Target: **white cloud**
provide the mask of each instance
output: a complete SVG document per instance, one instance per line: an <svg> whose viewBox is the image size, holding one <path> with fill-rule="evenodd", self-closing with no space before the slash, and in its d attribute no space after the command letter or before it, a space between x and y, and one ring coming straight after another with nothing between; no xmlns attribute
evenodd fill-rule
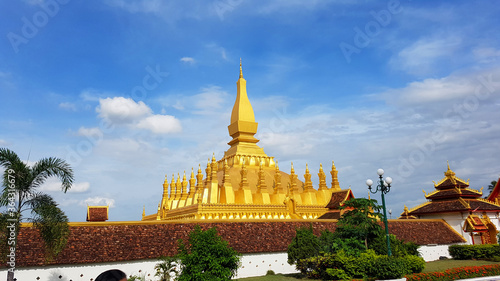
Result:
<svg viewBox="0 0 500 281"><path fill-rule="evenodd" d="M212 42L212 43L207 44L206 47L210 50L214 52L219 54L222 59L226 61L228 60L227 55L225 48L220 46L217 44Z"/></svg>
<svg viewBox="0 0 500 281"><path fill-rule="evenodd" d="M60 181L56 178L50 178L41 186L40 187L40 191L47 192L63 191L62 190L61 185L61 181ZM88 191L90 187L90 183L88 182L74 182L72 186L68 191L70 193L82 193Z"/></svg>
<svg viewBox="0 0 500 281"><path fill-rule="evenodd" d="M493 91L498 92L500 88L500 82L498 79L500 76L500 67L492 70L462 74L453 74L449 76L441 78L429 78L422 81L417 81L409 83L406 87L398 89L392 89L387 91L381 95L388 103L395 103L405 105L432 104L432 103L466 99L474 97L479 92L483 96L494 96L487 93ZM478 99L483 101L483 98Z"/></svg>
<svg viewBox="0 0 500 281"><path fill-rule="evenodd" d="M195 63L195 59L191 57L183 57L179 60L182 62L189 63L189 64L193 64Z"/></svg>
<svg viewBox="0 0 500 281"><path fill-rule="evenodd" d="M201 93L193 96L191 100L196 108L202 110L196 112L199 113L207 112L208 109L210 109L209 111L220 109L225 102L229 96L229 94L221 89L220 87L215 86L206 87L201 89Z"/></svg>
<svg viewBox="0 0 500 281"><path fill-rule="evenodd" d="M68 192L73 193L82 193L88 191L90 187L90 183L88 182L81 182L77 183L74 183L72 187Z"/></svg>
<svg viewBox="0 0 500 281"><path fill-rule="evenodd" d="M452 59L456 49L460 46L461 38L455 36L451 36L444 38L437 36L432 38L423 38L417 41L403 49L395 56L392 57L389 63L394 68L403 70L411 74L419 75L428 73L433 71L436 65L442 63L441 59Z"/></svg>
<svg viewBox="0 0 500 281"><path fill-rule="evenodd" d="M106 0L105 3L111 6L118 7L123 9L131 13L156 13L160 11L161 3L163 1L157 0L141 0L137 1L135 0L131 1L127 0Z"/></svg>
<svg viewBox="0 0 500 281"><path fill-rule="evenodd" d="M159 134L163 134L180 132L182 129L180 121L173 116L167 115L153 115L139 121L136 127L143 129L147 129L154 133Z"/></svg>
<svg viewBox="0 0 500 281"><path fill-rule="evenodd" d="M68 102L63 102L59 104L59 108L70 111L77 111L76 105L72 103Z"/></svg>
<svg viewBox="0 0 500 281"><path fill-rule="evenodd" d="M481 63L490 63L496 61L500 56L500 50L490 47L485 47L481 48L476 48L471 51L473 52L475 59L476 59Z"/></svg>
<svg viewBox="0 0 500 281"><path fill-rule="evenodd" d="M90 197L84 200L80 201L80 205L83 206L108 206L111 208L113 208L115 204L115 200L113 199L97 196L95 197Z"/></svg>
<svg viewBox="0 0 500 281"><path fill-rule="evenodd" d="M99 105L96 109L100 117L113 123L118 124L132 123L133 122L141 119L152 114L152 110L142 101L136 102L130 98L118 97L113 98L99 99Z"/></svg>
<svg viewBox="0 0 500 281"><path fill-rule="evenodd" d="M2 139L0 139L0 146L7 146L9 143L6 141Z"/></svg>
<svg viewBox="0 0 500 281"><path fill-rule="evenodd" d="M181 95L163 97L158 100L163 106L172 107L178 110L186 110L199 115L207 115L216 114L220 116L221 112L227 113L225 109L221 111L221 109L234 103L234 99L232 99L228 93L218 86L208 86L200 89L200 93L191 96Z"/></svg>
<svg viewBox="0 0 500 281"><path fill-rule="evenodd" d="M91 137L98 136L102 136L103 133L102 132L99 128L95 127L91 128L80 127L76 134L79 136L84 136Z"/></svg>

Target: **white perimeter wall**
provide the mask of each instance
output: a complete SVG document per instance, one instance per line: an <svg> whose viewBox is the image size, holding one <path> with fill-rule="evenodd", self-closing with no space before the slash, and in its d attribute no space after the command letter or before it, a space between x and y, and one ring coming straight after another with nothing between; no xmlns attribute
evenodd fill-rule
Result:
<svg viewBox="0 0 500 281"><path fill-rule="evenodd" d="M93 280L102 272L111 269L119 269L125 272L127 275L146 276L146 280L151 281L160 280L154 276L155 271L154 267L158 262L158 260L139 260L141 261L107 263L80 265L48 266L38 267L22 268L15 270L15 279L22 281L88 281ZM290 266L287 262L287 252L279 253L266 253L248 254L242 255L241 264L236 278L240 278L266 275L268 270L273 270L276 274L281 273L285 274L297 272L294 266ZM425 261L429 261L438 260L442 255L451 258L448 251L448 245L427 245L419 247L419 252ZM4 280L7 274L5 269L0 271L0 280Z"/></svg>
<svg viewBox="0 0 500 281"><path fill-rule="evenodd" d="M15 270L15 278L20 281L85 281L94 280L102 272L111 269L120 269L128 275L146 276L146 280L160 280L154 276L155 273L154 266L160 261L156 260L139 260L141 261L106 263L79 265L47 266L39 267L20 268ZM268 270L272 270L276 273L293 273L297 272L294 266L290 266L287 262L287 253L260 253L256 254L248 254L242 255L241 264L236 278L240 278L266 275ZM5 280L8 271L4 269L0 271L0 280Z"/></svg>

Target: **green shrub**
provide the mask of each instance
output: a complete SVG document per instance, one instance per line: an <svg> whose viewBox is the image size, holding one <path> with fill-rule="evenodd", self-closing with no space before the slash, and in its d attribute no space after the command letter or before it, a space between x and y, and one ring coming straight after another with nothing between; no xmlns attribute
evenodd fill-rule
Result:
<svg viewBox="0 0 500 281"><path fill-rule="evenodd" d="M407 264L408 272L409 273L418 273L422 272L425 267L425 261L423 258L413 255L407 255L409 256L405 256L404 258Z"/></svg>
<svg viewBox="0 0 500 281"><path fill-rule="evenodd" d="M312 228L303 227L296 230L296 235L293 239L291 243L289 244L287 252L288 256L287 260L290 265L297 264L298 260L305 259L311 257L318 256L320 249L320 243L318 238L313 233Z"/></svg>
<svg viewBox="0 0 500 281"><path fill-rule="evenodd" d="M392 256L399 257L403 257L409 255L414 255L418 256L419 254L418 250L419 246L413 242L405 242L399 239L395 235L389 234L391 248ZM380 255L387 255L387 246L386 237L385 233L382 233L377 237L369 244L369 248L375 250L376 253Z"/></svg>
<svg viewBox="0 0 500 281"><path fill-rule="evenodd" d="M397 279L402 277L409 272L408 271L407 265L404 258L395 257L381 256L375 262L373 269L374 276L379 279Z"/></svg>
<svg viewBox="0 0 500 281"><path fill-rule="evenodd" d="M327 253L322 256L317 256L299 260L296 265L297 270L299 270L302 274L306 275L311 278L318 279L328 279L328 274L326 273L326 269L331 268L336 268L335 261L336 254Z"/></svg>
<svg viewBox="0 0 500 281"><path fill-rule="evenodd" d="M348 276L355 277L363 277L364 273L362 270L362 268L358 267L358 261L357 263L358 258L354 256L346 254L344 251L339 251L335 256L333 260L333 266L337 268L342 269Z"/></svg>
<svg viewBox="0 0 500 281"><path fill-rule="evenodd" d="M374 276L373 268L375 267L375 263L377 259L379 256L372 250L368 250L365 252L360 254L359 258L356 259L356 265L359 269L360 272L362 272L364 277L373 276Z"/></svg>
<svg viewBox="0 0 500 281"><path fill-rule="evenodd" d="M328 230L323 230L319 238L320 247L320 251L327 253L329 253L334 252L332 248L335 238L336 240L337 235L334 233Z"/></svg>
<svg viewBox="0 0 500 281"><path fill-rule="evenodd" d="M183 281L214 280L229 280L236 275L240 260L240 254L230 247L229 248L228 242L224 240L219 236L215 227L204 231L197 224L194 229L189 235L188 243L186 244L181 239L179 242L178 254L176 257L180 260L181 266L181 271L178 280Z"/></svg>
<svg viewBox="0 0 500 281"><path fill-rule="evenodd" d="M325 280L350 280L352 279L344 270L336 268L328 268L327 267L326 272L328 279L322 279Z"/></svg>
<svg viewBox="0 0 500 281"><path fill-rule="evenodd" d="M367 251L366 250L363 241L356 238L335 238L333 241L332 248L332 252L336 252L343 251L346 255L353 256L359 256L361 252Z"/></svg>
<svg viewBox="0 0 500 281"><path fill-rule="evenodd" d="M268 270L266 273L266 275L275 275L275 272L272 270Z"/></svg>
<svg viewBox="0 0 500 281"><path fill-rule="evenodd" d="M481 245L455 245L449 246L449 252L451 256L455 259L463 260L472 259L487 259L492 258L495 256L500 256L500 247L498 244L492 245L494 244L485 244Z"/></svg>
<svg viewBox="0 0 500 281"><path fill-rule="evenodd" d="M411 241L409 242L403 242L403 244L405 248L407 255L420 256L418 249L421 246Z"/></svg>

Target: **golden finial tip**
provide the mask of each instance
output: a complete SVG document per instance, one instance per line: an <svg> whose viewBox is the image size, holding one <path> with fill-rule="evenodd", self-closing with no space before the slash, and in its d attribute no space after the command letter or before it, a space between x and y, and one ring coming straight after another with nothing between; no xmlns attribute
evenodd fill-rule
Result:
<svg viewBox="0 0 500 281"><path fill-rule="evenodd" d="M241 57L240 59L240 73L239 77L242 78L243 78L242 70L242 66Z"/></svg>

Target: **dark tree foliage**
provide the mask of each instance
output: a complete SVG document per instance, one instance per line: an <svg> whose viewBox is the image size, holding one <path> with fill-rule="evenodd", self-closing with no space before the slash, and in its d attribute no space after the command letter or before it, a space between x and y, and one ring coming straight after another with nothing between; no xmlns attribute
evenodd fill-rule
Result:
<svg viewBox="0 0 500 281"><path fill-rule="evenodd" d="M419 245L418 245L413 242L405 242L399 239L393 234L389 235L391 247L392 255L395 257L404 257L408 255L413 255L418 256L419 254L418 249ZM386 237L384 233L371 241L369 245L369 248L374 250L377 254L382 255L387 255L387 250Z"/></svg>
<svg viewBox="0 0 500 281"><path fill-rule="evenodd" d="M183 240L179 240L179 245L177 258L181 264L181 271L178 280L182 281L225 280L229 280L236 275L240 260L240 254L230 247L229 248L228 242L224 240L219 236L215 227L204 231L197 224L192 232L191 231L187 244Z"/></svg>
<svg viewBox="0 0 500 281"><path fill-rule="evenodd" d="M493 190L497 183L497 181L490 181L492 182L488 185L488 189L490 192L493 191Z"/></svg>
<svg viewBox="0 0 500 281"><path fill-rule="evenodd" d="M319 240L317 236L315 236L312 230L312 227L302 227L296 230L296 236L292 240L288 247L287 253L288 255L288 263L291 265L296 264L301 259L312 257L318 255L321 249L321 245Z"/></svg>
<svg viewBox="0 0 500 281"><path fill-rule="evenodd" d="M366 250L368 247L368 240L372 239L380 235L382 229L378 222L378 218L382 217L380 211L382 207L378 205L376 200L372 199L358 198L347 200L340 208L345 210L338 221L336 231L339 238L355 238L364 242Z"/></svg>

